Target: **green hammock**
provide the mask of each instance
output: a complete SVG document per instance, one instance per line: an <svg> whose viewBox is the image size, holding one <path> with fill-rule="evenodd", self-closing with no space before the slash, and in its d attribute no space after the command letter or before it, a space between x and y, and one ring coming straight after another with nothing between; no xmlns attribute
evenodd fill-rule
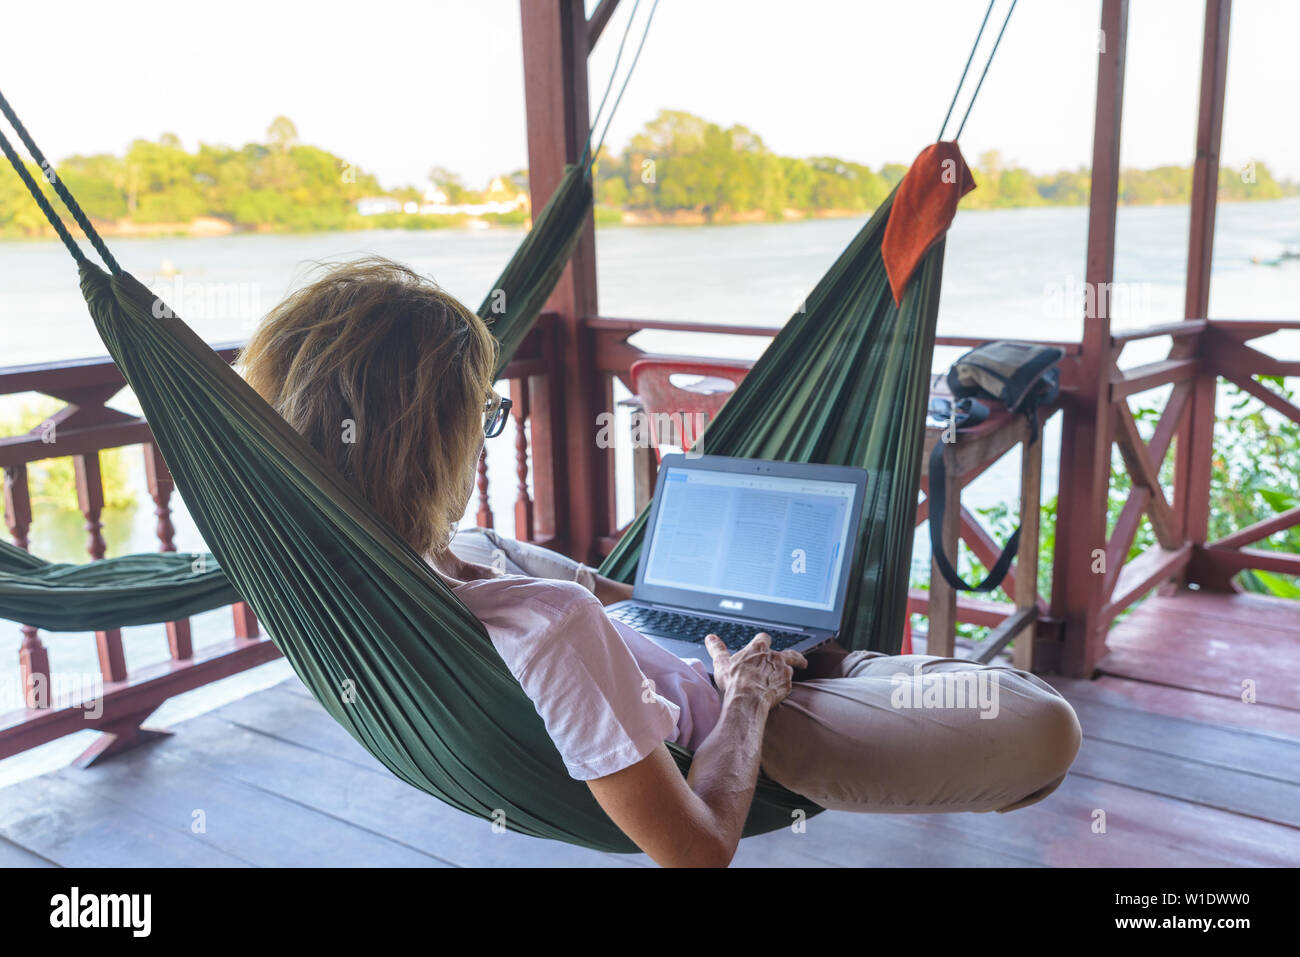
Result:
<svg viewBox="0 0 1300 957"><path fill-rule="evenodd" d="M0 617L52 631L104 630L176 620L242 600L212 556L200 554L136 554L111 558L80 565L49 563L12 545L0 541Z"/></svg>
<svg viewBox="0 0 1300 957"><path fill-rule="evenodd" d="M570 777L534 706L505 666L481 626L423 559L393 532L338 473L179 318L155 318L153 293L119 268L60 182L55 187L114 275L87 261L21 163L14 164L80 264L81 288L99 333L137 397L185 503L236 592L252 607L295 670L326 710L399 778L469 813L502 821L513 830L610 851L638 850L597 805L586 783ZM890 195L817 286L802 311L784 327L703 437L707 452L856 465L869 469L872 479L862 525L845 642L852 647L897 651L903 617L927 388L942 265L943 241L931 248L895 307L879 249L894 197ZM552 236L534 230L502 279L508 310L494 325L503 342L517 342L563 265ZM787 826L796 810L815 815L821 808L761 777L744 833L756 834ZM603 568L626 580L634 565L642 518ZM684 774L691 753L668 745Z"/></svg>

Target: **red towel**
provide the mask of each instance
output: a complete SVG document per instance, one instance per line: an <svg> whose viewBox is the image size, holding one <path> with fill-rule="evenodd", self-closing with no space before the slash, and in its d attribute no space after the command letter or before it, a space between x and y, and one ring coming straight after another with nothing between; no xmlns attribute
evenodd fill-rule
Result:
<svg viewBox="0 0 1300 957"><path fill-rule="evenodd" d="M882 255L896 305L900 303L907 283L926 252L949 228L961 198L976 187L972 174L955 142L938 142L922 151L904 177L895 196L882 243Z"/></svg>

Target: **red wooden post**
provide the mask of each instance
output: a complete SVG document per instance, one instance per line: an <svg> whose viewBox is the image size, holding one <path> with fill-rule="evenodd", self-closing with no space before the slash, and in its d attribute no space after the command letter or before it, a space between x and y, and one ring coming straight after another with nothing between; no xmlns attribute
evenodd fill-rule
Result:
<svg viewBox="0 0 1300 957"><path fill-rule="evenodd" d="M251 639L259 637L260 631L258 620L250 606L241 601L231 605L232 616L235 635L240 638Z"/></svg>
<svg viewBox="0 0 1300 957"><path fill-rule="evenodd" d="M1231 0L1206 0L1200 95L1192 189L1188 263L1185 299L1185 319L1208 318L1208 311L1226 80ZM1206 368L1196 376L1188 413L1179 430L1176 445L1173 511L1182 537L1198 548L1205 546L1208 528L1217 374L1214 367Z"/></svg>
<svg viewBox="0 0 1300 957"><path fill-rule="evenodd" d="M1089 676L1104 648L1104 633L1100 624L1104 571L1095 571L1096 556L1105 550L1112 420L1108 382L1114 361L1110 339L1109 291L1113 273L1128 5L1127 0L1103 0L1102 10L1085 282L1096 305L1096 316L1085 316L1078 392L1065 398L1052 601L1052 615L1065 620L1064 644L1056 667L1073 676ZM1041 660L1038 665L1052 671L1052 664Z"/></svg>
<svg viewBox="0 0 1300 957"><path fill-rule="evenodd" d="M48 653L40 639L38 629L30 626L21 626L22 637L19 650L20 680L27 706L48 707L51 703L50 667ZM26 464L5 467L4 500L6 521L13 543L24 550L30 548L28 535L32 518Z"/></svg>
<svg viewBox="0 0 1300 957"><path fill-rule="evenodd" d="M159 551L166 553L176 552L174 540L175 529L171 519L170 498L174 489L174 481L160 452L154 443L147 443L142 446L144 452L146 479L149 493L155 504L155 514L157 518L156 533L160 544ZM191 658L193 654L191 627L188 618L165 623L168 638L169 652L174 660Z"/></svg>
<svg viewBox="0 0 1300 957"><path fill-rule="evenodd" d="M554 517L566 552L582 561L595 561L599 540L611 531L607 503L612 496L612 451L596 447L596 415L607 410L607 385L596 371L593 337L582 321L597 314L594 221L590 215L574 254L546 308L555 314L556 361L551 370L552 393L533 411L546 419L534 433L534 451L542 436L549 437L556 471ZM530 189L533 210L540 210L561 179L565 164L577 161L588 134L587 69L588 30L583 0L521 0Z"/></svg>

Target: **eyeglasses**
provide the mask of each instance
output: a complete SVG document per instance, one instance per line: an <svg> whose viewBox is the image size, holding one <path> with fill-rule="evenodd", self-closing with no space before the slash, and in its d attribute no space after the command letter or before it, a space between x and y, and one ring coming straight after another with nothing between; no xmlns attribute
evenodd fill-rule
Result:
<svg viewBox="0 0 1300 957"><path fill-rule="evenodd" d="M484 412L484 433L486 438L492 438L500 435L504 428L512 406L512 400L507 397L494 396L485 403Z"/></svg>

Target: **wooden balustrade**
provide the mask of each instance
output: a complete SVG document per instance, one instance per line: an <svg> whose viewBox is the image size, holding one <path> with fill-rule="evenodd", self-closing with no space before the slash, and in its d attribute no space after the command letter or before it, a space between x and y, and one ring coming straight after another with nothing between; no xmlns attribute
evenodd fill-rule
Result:
<svg viewBox="0 0 1300 957"><path fill-rule="evenodd" d="M1210 543L1184 522L1181 496L1192 479L1183 462L1172 502L1159 485L1159 468L1180 429L1191 428L1189 447L1212 440L1213 402L1209 421L1188 422L1194 392L1224 377L1292 421L1300 421L1300 407L1256 380L1255 375L1300 375L1300 363L1280 361L1249 344L1277 330L1300 328L1300 322L1197 321L1111 336L1106 393L1114 426L1109 432L1133 481L1132 491L1106 544L1105 573L1096 578L1097 621L1108 622L1152 588L1174 579L1220 588L1243 567L1300 574L1300 557L1248 547L1261 539L1300 522L1298 507ZM99 359L0 370L0 395L34 391L62 398L68 405L31 434L0 438L5 518L11 540L22 549L30 546L32 515L26 463L56 455L72 458L90 560L105 556L100 450L140 444L160 552L176 551L171 505L175 485L144 421L103 405L123 384L111 360ZM244 603L232 605L233 637L226 643L196 652L188 619L165 623L169 660L163 665L130 670L118 630L101 631L95 637L104 688L105 715L93 723L76 710L82 702L31 700L34 707L0 717L0 758L88 726L107 733L82 757L89 762L148 738L140 723L166 698L276 657L274 646L260 637L256 617ZM513 399L516 537L564 550L573 537L572 510L587 508L587 529L597 530L597 553L611 549L623 530L616 527L613 489L607 503L579 500L570 452L574 445L595 440L595 424L565 422L563 378L555 319L546 315L502 373ZM627 340L639 330L771 337L774 328L591 318L579 324L580 350L590 358L591 389L611 410L614 379L628 386L631 363L646 354ZM36 628L20 628L19 665L23 688L51 688L49 655ZM1144 443L1127 403L1130 397L1162 386L1173 389L1153 437ZM1126 344L1160 335L1172 337L1169 357L1134 369L1119 370L1115 361ZM995 627L1010 625L1010 603L962 597L957 604L957 620ZM953 512L962 536L986 565L996 548L972 514ZM1134 561L1125 560L1144 515L1152 516L1159 543ZM479 525L494 525L486 458L476 472ZM1067 344L1062 380L1071 391L1079 382L1079 344ZM1041 598L1038 603L1040 633L1060 628ZM1004 586L1007 593L1029 598L1014 569ZM984 340L942 336L937 344L967 347ZM992 462L975 464L966 482L983 473ZM928 517L924 501L917 510L918 525ZM1209 487L1208 469L1195 479ZM231 359L236 345L219 347Z"/></svg>
<svg viewBox="0 0 1300 957"><path fill-rule="evenodd" d="M1292 508L1210 543L1206 541L1210 498L1210 459L1219 379L1231 382L1289 420L1300 423L1300 408L1253 378L1257 375L1300 376L1300 361L1279 360L1245 344L1277 331L1300 328L1297 321L1217 320L1196 319L1113 336L1107 361L1110 368L1110 402L1114 424L1112 436L1133 485L1106 543L1104 568L1099 575L1096 599L1098 628L1103 630L1093 641L1104 641L1105 626L1154 588L1167 584L1189 584L1217 590L1233 590L1232 578L1245 568L1300 575L1300 556L1245 547L1300 523L1300 508ZM1172 388L1149 441L1142 440L1128 401L1131 396L1168 386ZM1127 343L1162 335L1172 336L1171 350L1167 358L1128 370L1118 370L1118 358ZM1172 500L1167 497L1158 476L1175 437L1180 436ZM1157 542L1130 560L1129 556L1143 516L1149 521ZM1196 521L1188 523L1186 503L1193 496L1205 506L1191 512ZM1199 391L1201 398L1193 412L1193 399Z"/></svg>
<svg viewBox="0 0 1300 957"><path fill-rule="evenodd" d="M165 699L278 657L274 644L260 638L257 618L244 602L232 604L233 639L205 648L196 656L189 619L165 623L169 662L130 670L120 629L97 631L94 635L103 694L71 698L57 696L48 654L36 627L20 626L19 671L25 707L0 716L0 758L89 727L104 733L76 762L82 766L159 735L140 725ZM64 407L24 435L0 437L0 465L4 470L4 513L11 540L20 548L29 549L33 517L27 463L64 456L72 459L78 508L84 519L87 553L92 561L103 559L110 547L103 533L104 490L99 456L102 450L137 444L143 448L147 490L152 501L160 552L176 551L170 501L175 484L144 420L105 405L126 384L111 359L101 358L0 369L0 396L32 392L63 400ZM236 353L237 343L214 347L229 362ZM87 716L97 697L103 712L96 720Z"/></svg>

